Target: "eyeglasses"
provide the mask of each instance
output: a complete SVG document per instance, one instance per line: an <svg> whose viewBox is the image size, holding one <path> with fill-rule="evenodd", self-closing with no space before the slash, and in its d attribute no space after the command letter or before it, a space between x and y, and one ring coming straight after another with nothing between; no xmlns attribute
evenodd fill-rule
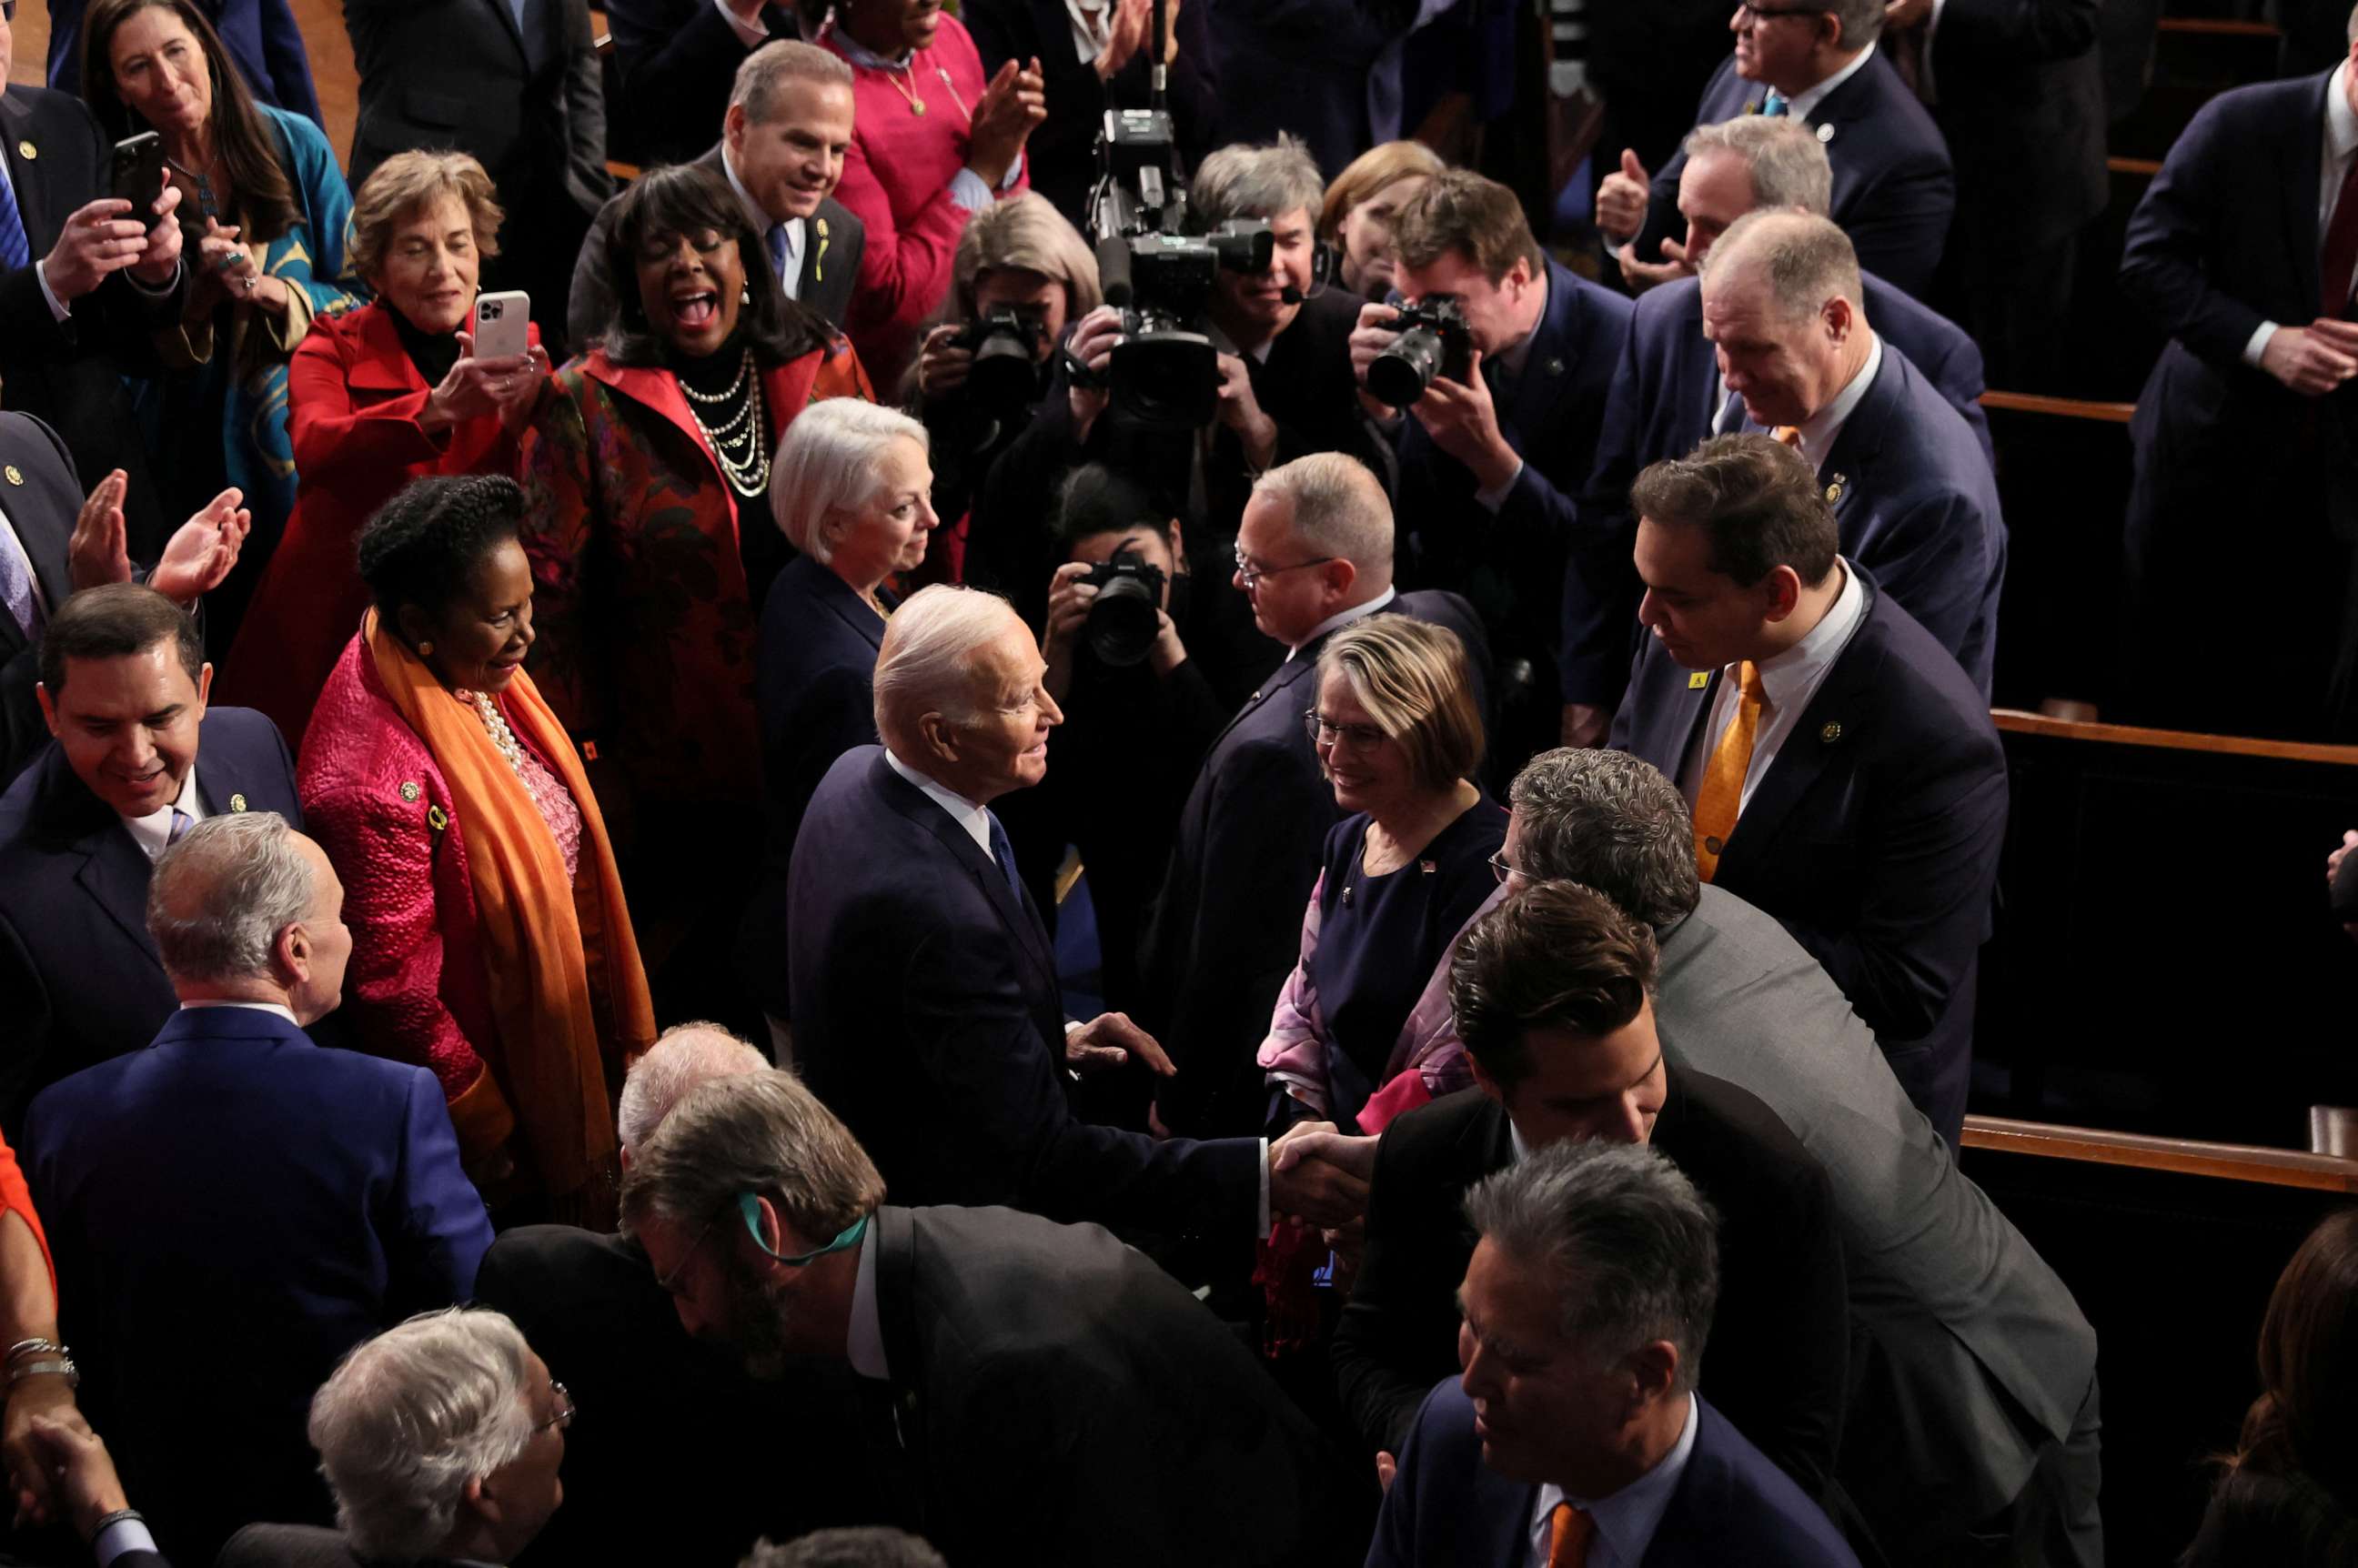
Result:
<svg viewBox="0 0 2358 1568"><path fill-rule="evenodd" d="M1336 724L1327 721L1314 708L1304 711L1303 717L1305 730L1314 745L1348 742L1355 751L1364 752L1373 748L1390 737L1377 726L1356 724Z"/></svg>
<svg viewBox="0 0 2358 1568"><path fill-rule="evenodd" d="M870 1217L862 1216L825 1246L806 1253L790 1256L778 1253L762 1238L760 1224L760 1198L755 1194L740 1194L735 1206L756 1246L777 1262L789 1267L805 1267L820 1258L856 1245L864 1234ZM671 1272L658 1278L658 1284L668 1293L673 1293L675 1285L728 1211L708 1219Z"/></svg>
<svg viewBox="0 0 2358 1568"><path fill-rule="evenodd" d="M1250 589L1265 578L1303 568L1330 563L1339 557L1320 557L1277 567L1262 567L1252 565L1242 549L1238 547L1233 552L1237 575L1245 588Z"/></svg>
<svg viewBox="0 0 2358 1568"><path fill-rule="evenodd" d="M578 1409L564 1383L552 1379L550 1384L557 1407L557 1413L551 1418L537 1424L535 1431L544 1431L553 1427L561 1430L568 1428L575 1417Z"/></svg>
<svg viewBox="0 0 2358 1568"><path fill-rule="evenodd" d="M1511 877L1518 874L1517 870L1507 861L1502 849L1487 859L1498 882L1502 885L1508 882Z"/></svg>

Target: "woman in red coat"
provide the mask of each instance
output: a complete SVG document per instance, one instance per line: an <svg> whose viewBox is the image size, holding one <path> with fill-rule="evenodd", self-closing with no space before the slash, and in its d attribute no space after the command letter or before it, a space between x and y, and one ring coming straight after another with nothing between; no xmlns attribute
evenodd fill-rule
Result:
<svg viewBox="0 0 2358 1568"><path fill-rule="evenodd" d="M289 425L298 482L296 507L219 677L217 698L263 709L298 748L314 702L370 600L356 570L356 541L369 515L415 477L513 471L518 433L546 382L548 360L536 344L524 356L472 359L468 336L481 256L494 254L502 216L489 178L475 159L462 154L408 152L378 166L357 195L352 215L351 264L379 298L342 317L318 317L289 366Z"/></svg>
<svg viewBox="0 0 2358 1568"><path fill-rule="evenodd" d="M523 542L533 565L538 632L529 668L589 758L615 830L652 972L693 926L709 939L686 943L690 963L701 953L714 967L666 998L665 1011L727 1012L731 998L701 989L712 979L734 990L725 958L756 868L762 793L754 687L759 604L789 552L767 515L772 454L797 411L827 396L873 396L852 347L818 317L772 286L761 236L721 177L700 165L649 171L621 198L609 243L592 256L618 312L600 342L558 373L524 438L520 461L527 500Z"/></svg>
<svg viewBox="0 0 2358 1568"><path fill-rule="evenodd" d="M299 759L298 789L308 824L344 883L343 918L354 935L346 1005L369 1051L431 1069L442 1085L469 1173L509 1219L554 1219L603 1229L613 1222L620 1172L613 1112L627 1060L654 1041L653 1010L602 817L569 738L521 667L534 639L532 574L517 538L524 497L512 479L492 476L418 481L382 509L361 538L359 565L374 601L327 680Z"/></svg>

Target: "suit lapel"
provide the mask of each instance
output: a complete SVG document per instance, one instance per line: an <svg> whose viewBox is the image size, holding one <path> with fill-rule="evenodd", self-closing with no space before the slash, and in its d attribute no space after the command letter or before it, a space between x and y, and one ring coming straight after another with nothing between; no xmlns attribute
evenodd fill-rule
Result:
<svg viewBox="0 0 2358 1568"><path fill-rule="evenodd" d="M144 918L152 867L125 827L109 813L110 820L92 828L77 844L84 858L75 880L140 949L161 965Z"/></svg>
<svg viewBox="0 0 2358 1568"><path fill-rule="evenodd" d="M1283 700L1283 694L1294 685L1304 670L1314 667L1316 656L1315 643L1305 647L1278 667L1247 700L1217 738L1213 745L1214 752L1247 719L1270 703Z"/></svg>
<svg viewBox="0 0 2358 1568"><path fill-rule="evenodd" d="M493 14L529 70L531 63L531 50L518 23L515 12L509 0L479 0Z"/></svg>
<svg viewBox="0 0 2358 1568"><path fill-rule="evenodd" d="M925 1533L925 1368L915 1319L914 1245L912 1215L905 1209L883 1206L877 1210L868 1244L876 1247L875 1303L889 1377L890 1433L882 1434L892 1450L887 1456L889 1498L908 1530Z"/></svg>
<svg viewBox="0 0 2358 1568"><path fill-rule="evenodd" d="M2323 140L2326 112L2325 94L2331 89L2331 72L2326 73L2311 95L2311 112L2288 126L2288 142L2280 154L2288 175L2284 190L2288 242L2301 300L2314 303L2321 298L2320 254L2323 240L2318 226L2318 198L2322 178Z"/></svg>
<svg viewBox="0 0 2358 1568"><path fill-rule="evenodd" d="M1549 263L1549 302L1516 381L1505 416L1507 424L1520 434L1546 428L1546 416L1571 384L1568 372L1584 345L1575 341L1574 330L1583 305L1570 274L1555 264Z"/></svg>
<svg viewBox="0 0 2358 1568"><path fill-rule="evenodd" d="M1020 899L999 865L948 813L920 790L895 773L880 752L871 777L897 809L925 827L971 874L1034 967L1042 982L1054 993L1059 989L1053 956L1042 921L1026 893Z"/></svg>
<svg viewBox="0 0 2358 1568"><path fill-rule="evenodd" d="M1782 827L1844 747L1856 742L1859 700L1876 687L1883 658L1864 649L1860 642L1880 594L1874 583L1862 573L1860 585L1867 597L1857 629L1776 753L1727 841L1717 881L1773 841Z"/></svg>

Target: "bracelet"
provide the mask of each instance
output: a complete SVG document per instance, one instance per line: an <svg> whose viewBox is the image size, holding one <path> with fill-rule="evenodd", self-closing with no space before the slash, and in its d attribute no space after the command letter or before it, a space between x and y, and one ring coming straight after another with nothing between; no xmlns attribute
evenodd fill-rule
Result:
<svg viewBox="0 0 2358 1568"><path fill-rule="evenodd" d="M60 1356L69 1355L66 1346L51 1339L36 1336L16 1342L9 1347L5 1355L6 1363L12 1364L21 1357L38 1354Z"/></svg>
<svg viewBox="0 0 2358 1568"><path fill-rule="evenodd" d="M128 1521L146 1525L144 1515L137 1509L126 1507L106 1514L98 1520L90 1533L87 1544L93 1548L107 1530L116 1524Z"/></svg>
<svg viewBox="0 0 2358 1568"><path fill-rule="evenodd" d="M29 1362L22 1366L13 1366L8 1369L7 1379L11 1390L23 1379L34 1376L57 1375L66 1377L70 1389L78 1389L81 1380L77 1366L70 1357Z"/></svg>

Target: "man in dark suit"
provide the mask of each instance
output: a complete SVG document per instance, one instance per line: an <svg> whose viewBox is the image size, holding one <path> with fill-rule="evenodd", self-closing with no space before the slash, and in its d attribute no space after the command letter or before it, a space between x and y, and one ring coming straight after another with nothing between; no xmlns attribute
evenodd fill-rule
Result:
<svg viewBox="0 0 2358 1568"><path fill-rule="evenodd" d="M501 254L483 266L485 289L525 289L552 362L566 359L567 296L570 274L591 220L613 188L607 171L602 79L585 0L343 0L357 69L359 104L348 178L356 189L387 156L413 148L450 148L474 156L492 178L505 212Z"/></svg>
<svg viewBox="0 0 2358 1568"><path fill-rule="evenodd" d="M1591 469L1613 371L1620 362L1630 314L1628 301L1555 264L1533 238L1517 197L1506 186L1465 170L1437 175L1394 218L1399 293L1409 305L1454 298L1465 319L1471 353L1463 380L1436 372L1400 424L1398 509L1410 523L1403 577L1417 584L1463 593L1481 615L1500 668L1488 760L1500 778L1557 737L1562 702L1555 678L1563 613L1560 594L1575 509L1572 492ZM1394 307L1373 303L1361 309L1350 352L1363 383L1397 339Z"/></svg>
<svg viewBox="0 0 2358 1568"><path fill-rule="evenodd" d="M1142 1255L1095 1226L1062 1226L1002 1208L882 1206L886 1184L849 1133L792 1074L767 1071L705 1084L681 1100L634 1159L625 1180L622 1217L692 1333L738 1353L752 1375L776 1377L793 1356L844 1362L863 1384L899 1518L960 1564L1272 1564L1347 1561L1357 1542L1330 1525L1333 1470L1327 1447L1227 1326Z"/></svg>
<svg viewBox="0 0 2358 1568"><path fill-rule="evenodd" d="M2347 60L2324 74L2233 90L2204 105L2173 147L2130 221L2120 274L2123 294L2170 338L2143 387L2131 426L2136 473L2125 531L2130 629L2123 658L2124 717L2134 722L2238 734L2344 741L2358 738L2358 595L2352 581L2358 538L2358 395L2344 384L2358 373L2358 323L2350 319L2353 257L2358 254L2358 204L2343 198L2358 140L2358 67ZM2277 518L2269 573L2287 595L2266 636L2237 635L2232 622L2186 614L2218 591L2218 519L2239 516Z"/></svg>
<svg viewBox="0 0 2358 1568"><path fill-rule="evenodd" d="M1714 1205L1660 1151L1565 1142L1546 1148L1476 1186L1466 1204L1478 1239L1462 1277L1461 1378L1438 1385L1417 1414L1367 1561L1369 1568L1409 1568L1440 1563L1501 1567L1594 1562L1600 1542L1615 1563L1657 1568L1714 1568L1737 1563L1767 1568L1857 1568L1857 1559L1815 1502L1694 1389L1719 1288Z"/></svg>
<svg viewBox="0 0 2358 1568"><path fill-rule="evenodd" d="M1993 683L1997 612L2007 550L2004 524L1989 457L1947 398L1877 330L1864 308L1863 276L1849 239L1827 220L1799 213L1757 211L1741 218L1710 251L1701 278L1702 318L1735 409L1725 409L1714 429L1768 431L1803 456L1833 509L1842 553L1873 573L1892 597L1952 654L1987 698Z"/></svg>
<svg viewBox="0 0 2358 1568"><path fill-rule="evenodd" d="M1269 143L1286 133L1303 138L1324 178L1332 178L1369 145L1368 90L1372 70L1389 40L1415 12L1397 0L1185 0L1189 5L1206 5L1214 67L1221 88L1219 137L1225 143Z"/></svg>
<svg viewBox="0 0 2358 1568"><path fill-rule="evenodd" d="M801 39L805 30L794 5L763 0L608 0L605 10L621 96L610 108L616 156L651 164L687 162L708 146L712 128L729 106L735 74L748 57L772 41Z"/></svg>
<svg viewBox="0 0 2358 1568"><path fill-rule="evenodd" d="M41 645L39 701L56 741L0 798L0 1126L17 1129L33 1093L59 1077L143 1046L171 1014L175 1001L145 920L152 861L168 845L178 819L269 810L300 823L292 761L276 729L259 713L205 705L211 676L194 624L172 602L148 589L126 584L91 589L70 600L49 624Z"/></svg>
<svg viewBox="0 0 2358 1568"><path fill-rule="evenodd" d="M1317 877L1325 838L1339 816L1301 715L1314 704L1316 659L1327 635L1371 613L1401 612L1447 626L1464 640L1487 688L1487 641L1471 606L1454 593L1398 594L1392 585L1393 515L1380 486L1364 466L1336 453L1291 462L1263 477L1246 510L1236 549L1236 583L1249 598L1259 630L1287 648L1286 658L1245 703L1206 753L1183 812L1165 881L1144 942L1141 966L1154 1032L1168 1044L1180 1072L1159 1086L1158 1103L1165 1125L1204 1136L1258 1131L1266 1113L1265 1083L1254 1054L1266 1033L1277 995L1298 954L1301 911Z"/></svg>
<svg viewBox="0 0 2358 1568"><path fill-rule="evenodd" d="M1733 16L1736 49L1703 93L1693 123L1704 126L1749 114L1789 116L1806 124L1825 146L1833 171L1832 218L1852 237L1863 265L1912 296L1925 297L1942 254L1955 202L1955 181L1946 145L1927 110L1874 46L1886 18L1884 0L1829 0L1766 8L1739 5ZM1665 260L1661 245L1681 232L1677 205L1683 151L1650 176L1625 148L1620 168L1601 181L1595 204L1597 226L1638 264Z"/></svg>
<svg viewBox="0 0 2358 1568"><path fill-rule="evenodd" d="M1091 38L1094 53L1080 53L1074 10L1062 0L968 0L958 14L973 36L986 74L995 72L1006 59L1042 61L1048 115L1024 145L1032 188L1085 232L1089 228L1088 199L1097 176L1097 147L1108 109L1145 109L1149 104L1150 0L1113 0L1099 9L1105 36ZM1217 143L1221 100L1213 62L1209 4L1164 1L1167 17L1167 100L1183 168L1195 168Z"/></svg>
<svg viewBox="0 0 2358 1568"><path fill-rule="evenodd" d="M845 319L864 245L864 227L830 195L840 178L853 126L852 74L841 58L814 45L782 40L744 58L721 123L721 140L696 161L722 175L745 208L750 223L764 234L772 273L787 297L799 300L839 329ZM587 347L611 322L615 307L601 262L622 200L619 194L602 207L582 244L572 276L568 330L577 347Z"/></svg>
<svg viewBox="0 0 2358 1568"><path fill-rule="evenodd" d="M131 479L126 498L132 554L146 559L163 544L164 523L122 377L153 361L152 334L178 324L187 282L179 223L169 220L180 198L167 185L154 205L165 220L147 229L131 202L113 196L111 141L83 103L62 92L7 83L0 99L0 375L9 410L33 415L66 438L83 493L119 468ZM0 16L0 64L5 64L14 42L10 25Z"/></svg>
<svg viewBox="0 0 2358 1568"><path fill-rule="evenodd" d="M1461 1209L1467 1188L1538 1150L1566 1140L1653 1144L1688 1173L1722 1216L1725 1303L1704 1368L1706 1390L1809 1493L1823 1492L1842 1433L1848 1350L1843 1257L1824 1173L1778 1119L1751 1094L1693 1070L1667 1068L1654 1023L1652 935L1595 893L1565 882L1525 888L1469 930L1452 960L1452 1004L1479 1085L1400 1117L1375 1143L1365 1258L1336 1337L1335 1358L1345 1405L1369 1449L1397 1454L1428 1389L1451 1368L1456 1310L1450 1292L1476 1243Z"/></svg>
<svg viewBox="0 0 2358 1568"><path fill-rule="evenodd" d="M191 826L158 861L147 922L179 1004L149 1048L88 1068L43 1090L27 1117L23 1160L50 1239L61 1288L61 1330L95 1371L80 1390L87 1415L120 1445L128 1481L155 1511L167 1550L189 1562L207 1562L233 1529L254 1519L325 1518L304 1432L312 1394L348 1349L413 1312L467 1298L491 1233L482 1201L464 1176L440 1087L427 1070L315 1044L304 1027L337 1007L352 938L340 918L343 890L323 852L274 812L231 812Z"/></svg>
<svg viewBox="0 0 2358 1568"><path fill-rule="evenodd" d="M1698 882L1689 809L1675 787L1652 765L1621 752L1563 749L1535 759L1514 781L1506 849L1510 886L1555 879L1589 887L1656 932L1661 962L1653 1004L1665 1057L1674 1071L1700 1069L1757 1094L1825 1167L1846 1261L1853 1364L1845 1429L1874 1437L1846 1446L1835 1473L1890 1562L1926 1564L1972 1561L1974 1541L2041 1542L2039 1560L2093 1568L2103 1562L2095 1335L2066 1287L1985 1193L1958 1171L1953 1155L1900 1087L1875 1037L1823 969L1773 918L1721 888Z"/></svg>
<svg viewBox="0 0 2358 1568"><path fill-rule="evenodd" d="M2008 799L2005 760L1985 700L1945 651L1863 568L1840 555L1833 512L1802 460L1768 437L1715 437L1690 458L1653 465L1635 486L1638 570L1648 589L1639 615L1650 631L1613 729L1612 744L1654 764L1693 803L1693 843L1701 877L1773 914L1822 963L1877 1036L1901 1085L1953 1148L1962 1133L1978 953L1986 933Z"/></svg>
<svg viewBox="0 0 2358 1568"><path fill-rule="evenodd" d="M216 28L250 92L260 102L300 114L324 127L307 49L289 0L195 0L198 6ZM56 91L81 97L81 24L89 0L50 0L48 9L50 28L47 55L47 86Z"/></svg>
<svg viewBox="0 0 2358 1568"><path fill-rule="evenodd" d="M1364 1185L1321 1162L1276 1173L1257 1140L1169 1141L1078 1120L1067 1102L1066 1072L1126 1064L1132 1054L1165 1074L1170 1065L1154 1040L1119 1012L1067 1024L1049 941L990 802L1044 776L1049 732L1063 716L1040 683L1045 667L1030 633L1003 600L977 590L937 586L916 594L893 613L874 672L880 747L847 752L823 780L805 816L790 867L788 969L795 1053L814 1087L874 1150L897 1195L914 1204L1006 1204L1059 1218L1099 1220L1173 1237L1199 1232L1241 1239L1266 1232L1270 1208L1339 1225L1357 1215Z"/></svg>
<svg viewBox="0 0 2358 1568"><path fill-rule="evenodd" d="M1561 674L1567 706L1562 740L1569 746L1600 743L1626 683L1635 636L1639 586L1628 557L1637 521L1628 509L1628 487L1650 463L1687 454L1722 421L1741 417L1718 368L1714 344L1704 331L1699 269L1727 228L1754 210L1790 210L1826 216L1833 176L1823 146L1795 120L1755 115L1697 128L1686 137L1678 202L1686 234L1677 260L1648 269L1658 282L1639 298L1624 357L1607 400L1594 471L1585 488L1574 555L1567 564ZM1860 272L1867 319L1966 420L1986 456L1993 449L1979 397L1985 390L1982 352L1959 327L1871 273Z"/></svg>

